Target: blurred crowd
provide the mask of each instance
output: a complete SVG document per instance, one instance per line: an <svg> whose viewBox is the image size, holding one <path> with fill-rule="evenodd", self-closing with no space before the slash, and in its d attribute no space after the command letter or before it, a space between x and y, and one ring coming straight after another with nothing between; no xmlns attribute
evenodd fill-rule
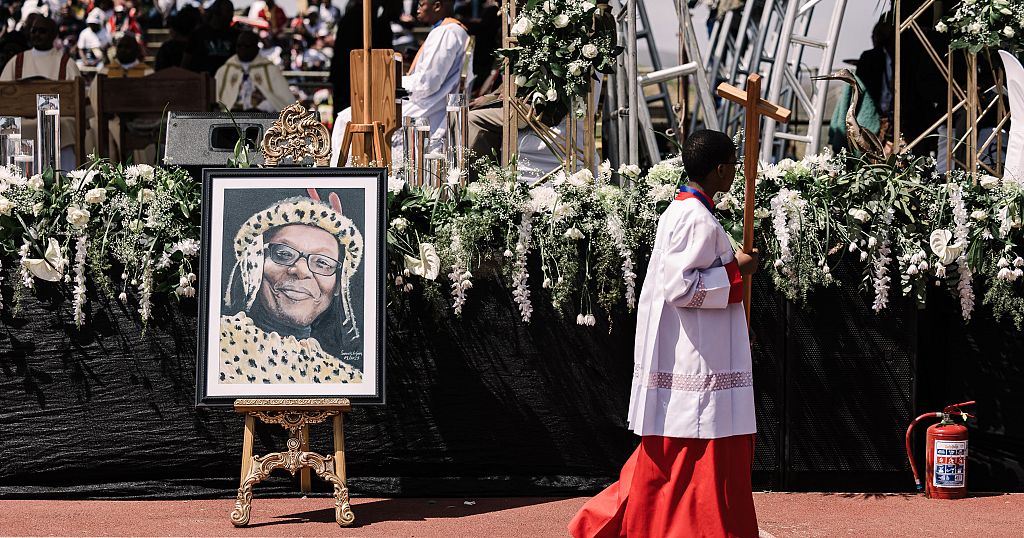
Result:
<svg viewBox="0 0 1024 538"><path fill-rule="evenodd" d="M296 12L292 17L274 0L258 0L239 10L228 0L0 0L0 70L15 55L33 48L31 30L35 17L46 17L58 23L54 47L74 60L83 76L101 72L110 65L140 62L157 71L173 66L214 75L236 52L240 33L256 33L258 54L285 72L292 72L288 80L295 96L338 111L349 105L349 51L362 47L362 0L298 0L285 7ZM476 38L474 61L475 94L495 84L494 51L500 44L500 17L496 0L456 0L453 14ZM428 28L417 28L417 0L373 0L373 43L375 48L394 48L411 61ZM330 72L326 85L322 78L301 76L300 71ZM310 80L320 80L320 91ZM158 33L161 39L150 39Z"/></svg>

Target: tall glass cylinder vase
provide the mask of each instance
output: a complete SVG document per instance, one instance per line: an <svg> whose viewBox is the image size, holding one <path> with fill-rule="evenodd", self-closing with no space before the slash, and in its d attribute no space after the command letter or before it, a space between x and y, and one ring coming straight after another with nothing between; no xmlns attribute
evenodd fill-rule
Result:
<svg viewBox="0 0 1024 538"><path fill-rule="evenodd" d="M408 116L403 116L402 121L402 164L404 172L404 179L412 186L415 181L415 154L414 150L415 140L415 119Z"/></svg>
<svg viewBox="0 0 1024 538"><path fill-rule="evenodd" d="M9 166L12 162L13 155L10 152L8 140L20 140L21 136L21 118L16 116L0 116L0 166Z"/></svg>
<svg viewBox="0 0 1024 538"><path fill-rule="evenodd" d="M14 153L12 156L12 162L20 175L25 178L29 178L38 173L38 169L34 165L35 153L33 140L23 140L19 138L14 145L14 141L10 141L14 147Z"/></svg>
<svg viewBox="0 0 1024 538"><path fill-rule="evenodd" d="M446 117L447 121L446 138L447 166L449 171L456 170L463 176L467 173L468 161L467 151L468 141L468 104L465 93L455 93L447 95Z"/></svg>
<svg viewBox="0 0 1024 538"><path fill-rule="evenodd" d="M36 149L36 168L41 172L49 168L56 172L61 169L60 154L60 96L53 94L37 94L37 126Z"/></svg>
<svg viewBox="0 0 1024 538"><path fill-rule="evenodd" d="M416 179L416 185L423 185L425 182L425 163L424 159L429 147L430 129L429 120L426 118L417 118L415 122L414 141L413 145Z"/></svg>

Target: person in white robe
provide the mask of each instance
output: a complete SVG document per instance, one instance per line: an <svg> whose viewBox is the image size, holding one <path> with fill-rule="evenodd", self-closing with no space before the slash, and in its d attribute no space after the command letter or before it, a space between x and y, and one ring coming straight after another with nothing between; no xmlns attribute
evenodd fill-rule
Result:
<svg viewBox="0 0 1024 538"><path fill-rule="evenodd" d="M113 40L104 23L104 12L98 8L93 8L89 13L86 20L87 26L80 32L77 43L81 65L95 66L103 62L106 58L106 51L112 44Z"/></svg>
<svg viewBox="0 0 1024 538"><path fill-rule="evenodd" d="M445 135L447 96L458 91L463 67L467 54L468 32L464 25L450 16L453 11L453 0L419 0L417 18L423 24L432 25L432 29L411 63L408 74L403 76L401 86L410 93L401 114L417 119L426 117L430 124L432 145L436 147ZM338 166L342 140L347 126L352 120L351 107L341 111L336 119L332 135L332 166ZM470 70L465 87L471 87L472 75ZM395 136L393 145L401 142L401 136Z"/></svg>
<svg viewBox="0 0 1024 538"><path fill-rule="evenodd" d="M632 386L628 418L630 429L642 438L640 445L621 470L620 480L587 503L568 526L574 538L616 536L719 536L757 537L758 531L752 496L750 475L756 430L751 355L743 298L743 278L757 271L757 253L734 251L731 240L713 213L713 197L717 192L728 191L736 176L736 148L727 135L716 131L699 131L689 136L681 151L688 182L660 218L651 257L639 301Z"/></svg>
<svg viewBox="0 0 1024 538"><path fill-rule="evenodd" d="M232 111L249 111L278 112L295 101L295 96L291 91L281 68L274 64L267 58L259 54L259 36L252 32L242 32L236 41L236 54L228 59L226 63L217 70L216 77L217 100Z"/></svg>
<svg viewBox="0 0 1024 538"><path fill-rule="evenodd" d="M32 78L44 78L57 81L77 79L81 75L76 64L67 54L53 46L58 33L57 23L48 17L38 16L33 18L33 24L29 32L32 49L21 53L10 59L0 73L0 81L13 81ZM61 167L67 170L74 169L76 162L74 147L77 126L73 118L62 114L60 123ZM22 134L24 139L36 139L36 118L24 118L22 124Z"/></svg>

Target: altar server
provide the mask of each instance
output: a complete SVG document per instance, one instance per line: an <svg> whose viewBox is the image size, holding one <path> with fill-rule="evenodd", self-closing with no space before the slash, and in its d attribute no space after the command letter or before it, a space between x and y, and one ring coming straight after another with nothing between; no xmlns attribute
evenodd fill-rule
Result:
<svg viewBox="0 0 1024 538"><path fill-rule="evenodd" d="M568 526L574 537L758 537L758 531L751 490L751 469L756 431L748 330L742 300L742 275L751 275L757 268L757 254L734 252L730 239L713 214L712 197L718 192L728 190L736 174L735 146L727 136L717 131L699 131L689 137L681 152L689 181L660 218L648 271L639 302L633 379L628 419L631 430L642 436L640 445L621 469L620 480L588 502Z"/></svg>
<svg viewBox="0 0 1024 538"><path fill-rule="evenodd" d="M403 115L415 118L428 118L432 139L436 141L444 137L447 96L458 91L462 69L467 53L468 32L464 25L450 16L453 11L453 0L419 0L417 18L421 23L432 25L432 29L411 63L408 74L402 78L402 87L409 92L409 98L402 111ZM337 165L343 137L347 124L353 120L350 107L339 113L332 135L332 165ZM471 87L473 74L470 70L466 84L467 88Z"/></svg>

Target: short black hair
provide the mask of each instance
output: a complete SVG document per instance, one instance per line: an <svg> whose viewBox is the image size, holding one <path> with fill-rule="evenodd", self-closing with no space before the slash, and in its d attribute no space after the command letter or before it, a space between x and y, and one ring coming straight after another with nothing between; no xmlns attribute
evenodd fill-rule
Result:
<svg viewBox="0 0 1024 538"><path fill-rule="evenodd" d="M723 132L711 130L700 130L691 134L684 143L681 150L681 157L688 179L694 181L699 181L704 179L719 165L736 161L736 147L730 138Z"/></svg>

